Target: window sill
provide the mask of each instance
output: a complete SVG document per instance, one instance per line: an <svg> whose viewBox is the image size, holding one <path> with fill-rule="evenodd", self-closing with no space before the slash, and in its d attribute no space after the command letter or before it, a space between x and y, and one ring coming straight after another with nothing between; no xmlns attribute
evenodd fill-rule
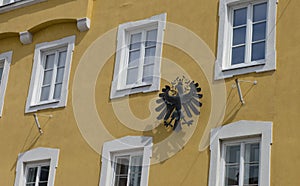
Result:
<svg viewBox="0 0 300 186"><path fill-rule="evenodd" d="M32 113L40 110L49 109L54 109L62 107L65 107L66 105L66 103L61 100L60 101L56 100L57 101L45 102L32 105L30 105L27 107L26 108L25 113Z"/></svg>
<svg viewBox="0 0 300 186"><path fill-rule="evenodd" d="M257 2L253 0L249 1L231 0L219 0L219 26L218 35L217 58L215 64L215 68L214 79L219 80L229 78L238 75L252 73L258 73L276 70L276 17L277 1L267 0L263 1L267 3L267 18L266 37L265 60L263 65L258 65L246 66L242 68L234 68L230 66L225 65L228 61L230 53L227 51L230 51L230 32L231 28L230 17L230 13L233 7L241 3L245 5L252 2Z"/></svg>
<svg viewBox="0 0 300 186"><path fill-rule="evenodd" d="M238 69L251 67L256 66L265 65L265 60L261 60L259 61L255 61L250 63L246 63L234 65L229 67L225 67L221 70L224 71L228 71Z"/></svg>
<svg viewBox="0 0 300 186"><path fill-rule="evenodd" d="M43 2L48 0L21 0L1 6L0 7L0 14L10 11L15 9L24 7L32 5L38 3Z"/></svg>
<svg viewBox="0 0 300 186"><path fill-rule="evenodd" d="M223 62L219 59L216 60L215 67L215 71L214 78L215 80L219 80L228 78L232 78L234 76L251 73L258 73L277 70L276 69L276 52L272 52L272 53L266 55L266 59L265 60L257 61L250 63L245 64L241 64L229 67L226 68L222 66Z"/></svg>
<svg viewBox="0 0 300 186"><path fill-rule="evenodd" d="M135 84L127 86L126 86L123 88L118 88L117 91L121 91L133 89L144 87L147 87L152 85L152 83L143 83L141 84Z"/></svg>
<svg viewBox="0 0 300 186"><path fill-rule="evenodd" d="M128 87L120 88L118 90L117 86L117 82L115 81L112 82L112 90L110 95L110 99L120 98L123 97L134 94L139 93L146 93L156 91L158 91L160 86L160 81L158 80L160 79L156 80L151 84L142 84Z"/></svg>
<svg viewBox="0 0 300 186"><path fill-rule="evenodd" d="M53 103L57 103L61 100L52 100L50 101L45 101L37 103L31 105L30 107L36 107L44 105L48 105Z"/></svg>

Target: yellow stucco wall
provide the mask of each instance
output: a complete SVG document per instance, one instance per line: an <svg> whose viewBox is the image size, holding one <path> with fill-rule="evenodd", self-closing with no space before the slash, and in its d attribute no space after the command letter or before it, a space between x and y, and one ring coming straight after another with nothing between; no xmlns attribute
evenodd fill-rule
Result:
<svg viewBox="0 0 300 186"><path fill-rule="evenodd" d="M60 152L58 166L55 179L55 186L79 185L95 186L99 184L101 161L101 156L84 138L76 120L72 100L77 99L73 96L72 89L79 64L94 61L101 57L96 53L89 53L91 45L99 50L105 50L104 46L97 46L97 40L110 30L117 28L119 24L143 19L162 13L167 13L167 22L174 23L192 32L202 39L204 48L204 55L215 56L217 51L218 13L218 0L180 0L176 1L164 0L112 0L108 1L98 0L49 0L42 3L0 14L0 53L12 50L13 55L6 93L2 118L0 120L0 186L14 185L17 156L20 153L38 147L60 148ZM235 121L246 120L273 121L273 142L271 156L271 185L282 186L295 186L300 185L297 172L297 168L299 163L300 151L297 146L300 134L298 97L300 90L298 86L300 65L297 61L299 55L300 31L298 11L300 5L300 1L279 1L277 12L276 40L277 60L277 70L272 72L254 73L238 76L241 80L256 80L258 84L241 83L246 104L241 106L236 89L231 88L235 78L226 79L225 83L227 95L226 105L219 105L226 108L225 115L222 124L227 124ZM165 44L163 48L163 58L174 62L185 70L192 79L200 83L204 96L202 102L201 114L194 133L182 150L166 160L150 167L149 186L200 185L207 185L209 173L209 149L200 152L198 148L210 116L215 114L211 111L212 98L209 82L204 73L193 57L176 46ZM44 134L40 136L34 122L33 114L24 114L32 68L35 44L56 40L71 35L76 35L76 41L71 68L67 106L63 108L42 110L40 114L52 114L53 118L39 117ZM115 115L112 102L109 98L115 60L115 54L111 54L107 61L98 61L105 64L96 79L94 98L97 112L107 130L116 138L131 135L141 135L152 136L155 144L164 140L173 132L166 130L162 125L151 131L136 131L125 126ZM148 106L149 101L158 97L158 91L145 94L141 93L129 96L129 104L135 116L139 118L146 118L150 113ZM86 32L78 32L76 25L76 19L88 16L91 20L91 29ZM18 33L29 29L33 34L33 43L26 45L22 45L19 40ZM113 40L104 43L112 47L116 47L116 34ZM200 59L214 63L214 58L204 57ZM165 37L172 34L167 26ZM162 72L169 70L166 66L162 65ZM168 83L163 79L160 86ZM182 74L174 74L174 79ZM99 144L100 150L103 144Z"/></svg>

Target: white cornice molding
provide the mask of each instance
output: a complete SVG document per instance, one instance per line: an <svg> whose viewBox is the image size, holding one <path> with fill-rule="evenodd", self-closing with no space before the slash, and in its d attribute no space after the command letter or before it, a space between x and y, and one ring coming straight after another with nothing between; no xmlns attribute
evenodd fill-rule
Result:
<svg viewBox="0 0 300 186"><path fill-rule="evenodd" d="M25 45L32 43L32 34L30 32L26 31L22 32L19 33L20 37L20 42Z"/></svg>
<svg viewBox="0 0 300 186"><path fill-rule="evenodd" d="M77 27L80 32L84 32L89 30L90 28L90 19L86 17L82 18L77 19Z"/></svg>

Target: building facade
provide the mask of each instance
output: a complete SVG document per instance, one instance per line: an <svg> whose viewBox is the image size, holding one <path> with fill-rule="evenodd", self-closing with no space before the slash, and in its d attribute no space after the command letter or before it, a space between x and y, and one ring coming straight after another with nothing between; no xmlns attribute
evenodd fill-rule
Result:
<svg viewBox="0 0 300 186"><path fill-rule="evenodd" d="M297 167L300 151L297 147L300 132L297 96L300 92L297 61L300 39L298 10L300 2L293 0L192 0L188 1L150 0L0 0L0 152L0 185L31 186L43 185L54 186L124 186L153 186L196 185L222 186L229 185L296 186L300 184L297 172Z"/></svg>

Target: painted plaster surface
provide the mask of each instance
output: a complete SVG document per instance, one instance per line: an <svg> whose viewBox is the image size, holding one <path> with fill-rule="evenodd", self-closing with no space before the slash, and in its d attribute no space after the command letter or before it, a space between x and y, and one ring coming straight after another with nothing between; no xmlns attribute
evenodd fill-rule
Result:
<svg viewBox="0 0 300 186"><path fill-rule="evenodd" d="M300 152L298 147L300 124L298 96L300 92L299 77L300 64L297 62L299 57L300 29L298 12L300 1L278 1L276 33L277 71L247 74L238 76L240 80L257 81L257 86L246 82L240 83L246 105L241 105L236 88L233 88L235 78L218 81L213 81L214 62L217 51L218 11L218 0L180 0L176 1L162 0L49 0L41 3L0 14L0 53L12 50L13 54L0 124L0 185L14 185L17 154L39 147L60 149L58 165L55 180L55 186L99 186L101 160L101 151L103 142L123 137L140 135L153 137L153 150L149 178L149 186L199 185L204 186L208 184L210 154L209 147L209 129L241 120L273 121L273 141L271 153L271 185L277 186L288 185L292 186L300 185L297 172ZM150 93L140 93L114 100L109 99L114 68L117 30L119 24L145 19L162 13L167 13L167 23L163 48L161 71L161 88L179 76L183 75L199 83L203 93L201 112L196 123L189 127L185 125L182 132L174 133L160 124L161 121L156 120L155 101L158 97L159 91ZM41 110L37 112L44 133L40 136L32 114L24 114L32 69L35 44L61 39L76 34L76 39L68 90L68 102L65 108ZM83 17L91 18L91 26L89 31L79 32L76 26L76 20ZM33 43L26 45L21 44L18 33L27 30L33 33Z"/></svg>

